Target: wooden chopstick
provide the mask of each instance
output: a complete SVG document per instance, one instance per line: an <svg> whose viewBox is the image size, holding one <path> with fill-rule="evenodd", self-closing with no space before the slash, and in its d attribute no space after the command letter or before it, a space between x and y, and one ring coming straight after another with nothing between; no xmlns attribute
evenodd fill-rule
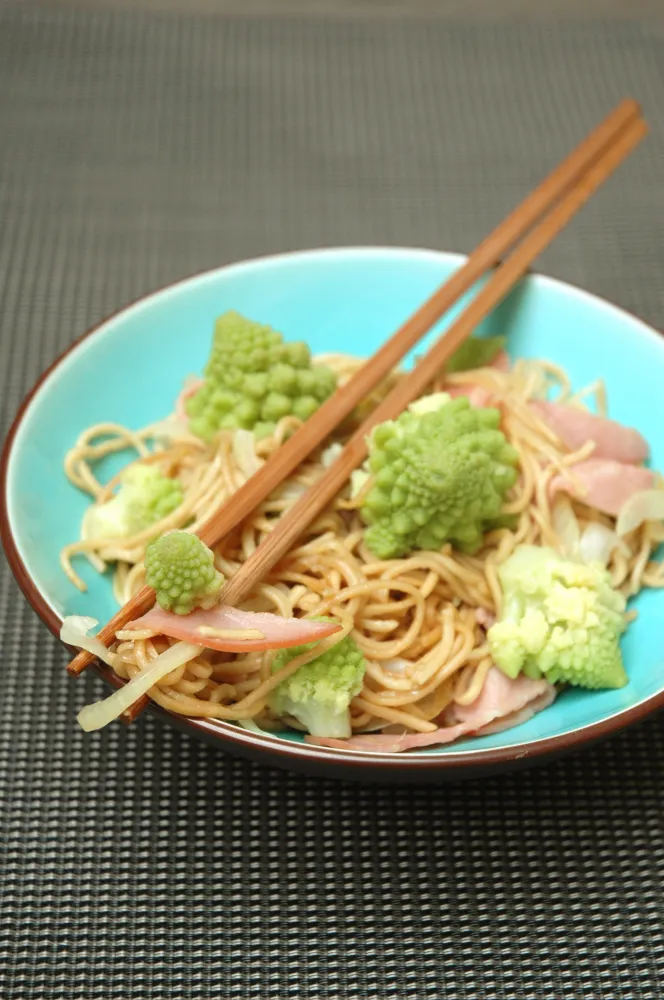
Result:
<svg viewBox="0 0 664 1000"><path fill-rule="evenodd" d="M237 604L252 590L254 585L270 571L289 550L300 535L334 498L353 472L367 456L367 436L376 425L395 417L423 392L453 353L478 325L506 296L528 269L533 260L546 248L595 191L613 172L648 132L644 121L635 121L600 162L596 163L580 181L524 240L513 254L502 263L464 311L410 373L402 379L353 435L336 461L279 520L276 526L223 588L220 600L226 604Z"/></svg>
<svg viewBox="0 0 664 1000"><path fill-rule="evenodd" d="M459 270L433 294L381 349L298 430L201 528L198 535L209 545L215 545L261 503L331 432L351 411L396 365L430 327L491 267L495 266L508 249L526 234L547 209L575 187L588 170L603 163L603 158L620 138L631 134L641 111L633 100L625 100L615 109L492 234L483 241ZM97 636L108 646L113 640L116 631L148 610L154 602L154 591L144 586L111 620ZM364 454L353 442L368 432L363 424L331 471L337 478L354 453L358 455L348 473L362 461ZM441 361L431 361L431 352L426 356L430 372L434 363L439 367L467 335L455 324L437 346L452 344ZM76 676L94 660L94 655L82 650L68 666L68 672ZM392 393L386 399L393 399L400 409L380 416L378 422L395 415L422 390L418 389L402 403ZM233 595L246 577L245 568L253 564L251 559L228 585L238 582ZM329 491L332 480L325 475L316 487ZM385 400L377 412L385 414ZM496 303L509 291L509 283ZM430 373L422 384L423 389L431 378ZM517 281L527 265L511 281ZM405 379L397 388L404 392ZM488 305L481 318L493 307ZM294 509L301 510L299 501Z"/></svg>

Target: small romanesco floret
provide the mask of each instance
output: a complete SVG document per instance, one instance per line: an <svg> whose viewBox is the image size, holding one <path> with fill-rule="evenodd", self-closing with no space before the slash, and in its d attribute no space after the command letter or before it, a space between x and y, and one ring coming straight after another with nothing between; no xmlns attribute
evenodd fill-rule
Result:
<svg viewBox="0 0 664 1000"><path fill-rule="evenodd" d="M118 493L108 501L89 507L85 519L85 538L127 538L142 531L166 517L183 502L183 492L179 480L165 476L155 465L134 464L123 473Z"/></svg>
<svg viewBox="0 0 664 1000"><path fill-rule="evenodd" d="M503 615L487 634L495 664L513 679L521 672L532 678L544 677L552 683L564 683L594 689L623 687L627 682L618 641L625 627L625 598L612 587L609 573L598 564L584 564L565 559L552 549L522 544L498 570L504 598Z"/></svg>
<svg viewBox="0 0 664 1000"><path fill-rule="evenodd" d="M245 428L254 432L258 439L272 432L278 420L290 415L307 420L336 389L336 378L328 367L313 364L309 348L302 342L284 342L282 336L271 328L249 320L234 312L227 312L216 321L212 349L206 368L203 386L185 403L191 430L203 439L209 440L221 429Z"/></svg>
<svg viewBox="0 0 664 1000"><path fill-rule="evenodd" d="M349 706L352 699L361 690L365 669L364 655L350 635L308 663L302 666L278 685L271 695L270 706L277 714L291 716L304 726L311 735L341 738L348 738L351 734ZM273 660L272 670L277 671L290 662L293 658L311 650L315 644L312 643L280 651Z"/></svg>
<svg viewBox="0 0 664 1000"><path fill-rule="evenodd" d="M452 400L440 393L440 406L434 410L424 407L402 413L397 420L384 423L375 428L369 443L368 469L372 483L361 503L361 514L369 526L365 538L369 549L380 559L399 557L415 549L438 550L448 541L465 550L472 551L480 546L486 530L498 522L507 491L516 481L518 456L499 429L500 415L498 409L473 409L464 395Z"/></svg>
<svg viewBox="0 0 664 1000"><path fill-rule="evenodd" d="M448 374L476 369L490 365L505 348L507 340L505 336L493 336L485 337L471 336L462 343L449 360L446 366L446 370Z"/></svg>
<svg viewBox="0 0 664 1000"><path fill-rule="evenodd" d="M148 544L145 557L146 583L155 590L158 604L164 609L182 615L188 614L196 608L208 609L217 603L224 580L223 575L215 569L213 552L196 536L184 531L172 531Z"/></svg>

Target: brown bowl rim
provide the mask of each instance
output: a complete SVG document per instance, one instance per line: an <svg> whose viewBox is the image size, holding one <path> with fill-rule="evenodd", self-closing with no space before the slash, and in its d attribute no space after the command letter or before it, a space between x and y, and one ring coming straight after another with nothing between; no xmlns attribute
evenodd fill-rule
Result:
<svg viewBox="0 0 664 1000"><path fill-rule="evenodd" d="M425 753L390 754L352 750L346 751L287 741L277 737L259 735L220 720L209 721L177 715L151 702L147 710L205 740L218 739L221 744L233 745L269 763L283 767L303 761L338 768L342 765L352 771L367 766L395 773L443 771L485 772L488 767L552 756L593 743L638 722L664 707L664 689L635 704L600 721L569 732L507 747L480 749L441 754ZM24 397L12 422L0 455L0 538L12 572L26 600L55 637L59 638L62 620L47 603L29 574L16 545L9 521L7 473L14 441L28 407L46 380L82 343L102 329L109 321L142 302L186 283L236 265L232 263L189 275L144 294L107 315L77 338L47 367ZM336 251L396 251L415 248L354 246L303 250L251 258L251 262L289 256ZM530 276L539 277L586 294L608 305L657 333L654 329L630 312L610 301L571 284L531 271ZM105 681L116 687L121 683L109 668L95 662L94 669ZM463 258L461 254L431 248L430 252Z"/></svg>

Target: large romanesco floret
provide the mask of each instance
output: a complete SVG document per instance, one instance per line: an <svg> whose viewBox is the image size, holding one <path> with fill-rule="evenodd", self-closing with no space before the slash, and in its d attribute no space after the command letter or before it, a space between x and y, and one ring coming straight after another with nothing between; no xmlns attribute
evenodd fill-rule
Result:
<svg viewBox="0 0 664 1000"><path fill-rule="evenodd" d="M522 672L533 679L543 676L552 683L562 682L587 688L618 688L628 683L618 643L625 626L625 598L612 587L609 573L597 563L589 565L567 560L550 548L521 545L498 570L505 603L501 618L487 633L495 664L512 678Z"/></svg>
<svg viewBox="0 0 664 1000"><path fill-rule="evenodd" d="M313 660L302 666L278 685L270 697L270 707L279 715L288 715L299 721L311 735L341 738L348 738L351 734L349 706L352 699L361 689L366 666L363 654L351 636L345 638ZM314 644L309 644L282 650L275 656L272 666L273 671L279 670L294 658L312 649Z"/></svg>
<svg viewBox="0 0 664 1000"><path fill-rule="evenodd" d="M393 421L385 422L374 429L369 445L368 470L372 483L361 503L361 513L368 526L366 544L377 557L385 559L401 556L415 549L438 550L447 541L471 552L481 544L484 533L500 516L506 493L516 480L517 453L507 442L499 428L500 414L495 408L474 409L464 395L451 401L445 393L423 398ZM437 408L433 409L426 400L435 401Z"/></svg>
<svg viewBox="0 0 664 1000"><path fill-rule="evenodd" d="M183 492L179 480L165 476L155 465L136 464L131 466L123 473L118 493L105 503L91 505L85 516L84 531L86 538L127 538L144 530L164 518L183 502Z"/></svg>
<svg viewBox="0 0 664 1000"><path fill-rule="evenodd" d="M216 321L212 348L202 387L185 403L191 429L197 435L208 440L221 429L245 428L253 431L258 439L272 432L278 419L291 415L307 420L337 387L333 371L324 366L314 365L308 347L302 342L284 343L282 336L271 328L249 320L234 312L227 312Z"/></svg>
<svg viewBox="0 0 664 1000"><path fill-rule="evenodd" d="M145 553L146 583L156 591L156 600L163 609L182 615L188 614L196 608L209 608L217 603L225 577L215 569L213 552L196 536L184 531L175 531L167 533L149 544Z"/></svg>

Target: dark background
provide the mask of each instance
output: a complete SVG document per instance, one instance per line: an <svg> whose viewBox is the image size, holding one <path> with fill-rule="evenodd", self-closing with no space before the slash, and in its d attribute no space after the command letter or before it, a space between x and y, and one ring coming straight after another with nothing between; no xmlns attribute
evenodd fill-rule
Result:
<svg viewBox="0 0 664 1000"><path fill-rule="evenodd" d="M525 18L526 0L435 2L216 3L212 0L81 3L0 3L0 401L4 431L34 378L75 336L118 306L175 278L236 259L282 249L337 244L412 244L468 251L622 96L633 95L644 105L653 134L541 260L540 268L619 302L653 324L664 328L664 13L661 2L544 2ZM0 582L0 996L17 1000L286 998L378 1000L633 998L659 1000L664 996L664 723L658 717L592 751L526 773L442 788L375 789L301 778L236 761L146 719L85 737L74 722L77 708L102 692L96 679L66 680L64 652L27 608L5 567Z"/></svg>

